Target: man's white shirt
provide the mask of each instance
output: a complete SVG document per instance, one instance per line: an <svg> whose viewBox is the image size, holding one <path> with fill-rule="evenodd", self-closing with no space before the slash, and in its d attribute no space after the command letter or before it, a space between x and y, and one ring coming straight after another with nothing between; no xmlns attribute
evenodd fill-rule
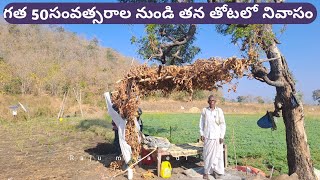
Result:
<svg viewBox="0 0 320 180"><path fill-rule="evenodd" d="M208 108L203 108L200 119L200 124L199 122L200 130L200 135L203 136L208 139L215 139L224 138L226 130L226 127L225 120L223 112L221 108L215 107L215 109L211 110L210 107L206 107Z"/></svg>

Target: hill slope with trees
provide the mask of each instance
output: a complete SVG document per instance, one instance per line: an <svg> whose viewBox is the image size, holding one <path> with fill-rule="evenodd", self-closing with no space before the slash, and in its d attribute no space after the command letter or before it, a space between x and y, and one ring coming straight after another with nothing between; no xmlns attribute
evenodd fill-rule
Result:
<svg viewBox="0 0 320 180"><path fill-rule="evenodd" d="M28 94L39 95L43 94L47 95L58 96L62 94L69 88L82 89L83 92L89 92L95 94L101 94L107 90L112 90L114 84L130 67L132 63L136 63L130 58L124 56L110 48L101 47L97 38L89 40L67 31L62 26L20 25L13 25L0 21L0 94Z"/></svg>

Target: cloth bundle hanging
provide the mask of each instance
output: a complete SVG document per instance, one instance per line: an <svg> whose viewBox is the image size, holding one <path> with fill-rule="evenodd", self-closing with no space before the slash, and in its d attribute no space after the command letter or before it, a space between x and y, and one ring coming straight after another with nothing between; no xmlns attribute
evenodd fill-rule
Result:
<svg viewBox="0 0 320 180"><path fill-rule="evenodd" d="M132 152L131 147L126 141L125 139L125 135L126 121L122 119L120 115L112 108L113 105L111 101L110 93L109 92L105 92L107 93L104 93L105 98L108 109L108 112L112 119L116 125L118 129L119 141L120 146L123 157L126 163L127 163L131 160L131 156Z"/></svg>
<svg viewBox="0 0 320 180"><path fill-rule="evenodd" d="M275 130L277 129L274 119L272 112L269 112L267 111L266 115L265 115L262 117L257 121L257 125L262 128L272 128L270 129Z"/></svg>
<svg viewBox="0 0 320 180"><path fill-rule="evenodd" d="M145 144L149 147L153 147L154 149L154 147L165 148L169 148L171 145L169 141L165 138L151 136L147 136L146 138L145 136L144 143Z"/></svg>

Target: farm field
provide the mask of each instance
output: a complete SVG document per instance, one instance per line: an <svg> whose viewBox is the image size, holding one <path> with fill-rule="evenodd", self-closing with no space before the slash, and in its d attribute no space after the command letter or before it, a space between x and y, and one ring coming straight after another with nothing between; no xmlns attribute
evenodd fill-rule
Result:
<svg viewBox="0 0 320 180"><path fill-rule="evenodd" d="M239 165L249 165L261 169L267 173L270 173L270 169L274 166L275 174L284 173L288 172L286 156L286 148L284 124L282 118L277 118L277 130L273 131L270 129L263 129L257 126L256 122L262 115L225 115L227 126L226 136L225 139L228 146L228 159L229 165L233 166L237 163ZM184 143L195 142L200 138L198 125L200 116L199 113L195 113L191 114L187 113L183 114L172 114L150 113L143 115L144 123L144 133L156 136L167 137L173 143ZM306 118L306 129L311 152L311 155L316 168L320 169L320 132L318 128L320 127L320 116L310 116ZM170 125L171 127L171 138L170 135Z"/></svg>
<svg viewBox="0 0 320 180"><path fill-rule="evenodd" d="M106 179L115 174L110 168L106 168L115 158L112 144L113 134L110 117L106 116L102 119L64 118L61 122L54 118L39 118L17 121L12 121L0 120L0 134L2 138L0 142L0 162L5 162L0 165L1 172L0 179L77 179ZM281 119L278 120L278 130L272 132L270 129L261 129L256 125L256 121L261 115L226 115L227 127L226 142L228 146L228 159L230 167L234 166L236 163L240 165L250 165L264 170L268 176L273 165L275 169L274 175L282 174L287 172L284 127ZM181 143L196 142L199 137L198 127L199 113L155 113L145 112L142 116L144 124L144 133L157 136L167 137L173 143ZM308 136L308 141L310 145L313 160L316 168L320 169L320 143L318 139L320 132L316 129L320 126L320 121L319 117L307 117L306 123ZM182 174L183 169L178 167L174 169L177 173L172 177L179 179ZM140 174L146 171L146 169L138 168L136 173ZM115 179L126 179L123 175ZM171 138L170 135L170 125L171 127Z"/></svg>

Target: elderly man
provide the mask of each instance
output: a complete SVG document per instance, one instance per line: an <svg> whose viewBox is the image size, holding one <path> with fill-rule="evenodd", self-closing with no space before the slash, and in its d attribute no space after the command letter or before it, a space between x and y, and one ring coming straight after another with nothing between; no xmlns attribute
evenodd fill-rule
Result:
<svg viewBox="0 0 320 180"><path fill-rule="evenodd" d="M204 172L203 179L209 179L208 175L211 174L217 179L224 174L223 150L223 145L226 127L224 116L222 109L216 107L216 100L215 96L211 95L208 98L209 107L203 108L200 119L200 130L201 140L204 141L203 155L204 161Z"/></svg>

